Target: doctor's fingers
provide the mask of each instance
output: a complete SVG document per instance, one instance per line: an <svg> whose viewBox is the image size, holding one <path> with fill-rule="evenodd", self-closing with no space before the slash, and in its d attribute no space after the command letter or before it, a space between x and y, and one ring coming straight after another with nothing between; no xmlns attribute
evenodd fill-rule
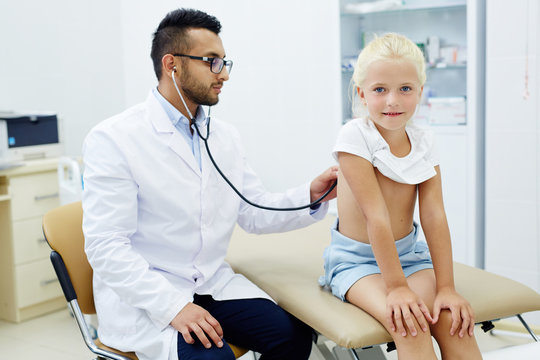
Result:
<svg viewBox="0 0 540 360"><path fill-rule="evenodd" d="M338 170L338 166L333 166L327 169L313 180L311 184L311 191L321 192L328 188L337 178Z"/></svg>
<svg viewBox="0 0 540 360"><path fill-rule="evenodd" d="M325 171L319 176L319 180L325 185L329 188L337 179L338 175L338 170L340 169L336 166L332 166Z"/></svg>
<svg viewBox="0 0 540 360"><path fill-rule="evenodd" d="M327 181L333 178L335 179L337 175L337 173L339 169L337 165L332 165L334 166L331 166L326 169L315 178L316 179L322 181Z"/></svg>
<svg viewBox="0 0 540 360"><path fill-rule="evenodd" d="M209 323L204 322L199 324L195 323L190 324L187 330L181 332L184 338L187 343L193 343L193 339L190 332L194 333L203 345L206 348L210 348L212 345L210 341L207 336L207 334L218 347L222 347L223 343L221 339L217 334L213 327L208 324ZM191 341L188 340L191 339Z"/></svg>
<svg viewBox="0 0 540 360"><path fill-rule="evenodd" d="M192 336L191 335L190 330L186 327L179 330L178 331L182 334L182 338L183 336L185 342L189 344L193 344L194 342L194 340Z"/></svg>
<svg viewBox="0 0 540 360"><path fill-rule="evenodd" d="M321 175L322 178L327 181L336 179L338 175L339 167L335 165L334 165L325 170Z"/></svg>
<svg viewBox="0 0 540 360"><path fill-rule="evenodd" d="M220 348L223 346L222 337L223 339L223 332L221 327L217 321L211 316L210 315L206 322L200 322L199 324L206 334L209 335L213 342Z"/></svg>
<svg viewBox="0 0 540 360"><path fill-rule="evenodd" d="M208 314L208 315L206 318L207 323L211 325L217 334L220 338L223 338L223 330L220 324L212 315Z"/></svg>

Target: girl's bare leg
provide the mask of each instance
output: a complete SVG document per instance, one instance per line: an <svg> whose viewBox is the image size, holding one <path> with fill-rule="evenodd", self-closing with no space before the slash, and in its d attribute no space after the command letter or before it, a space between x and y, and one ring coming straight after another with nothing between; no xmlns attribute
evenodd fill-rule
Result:
<svg viewBox="0 0 540 360"><path fill-rule="evenodd" d="M438 321L435 325L431 325L431 332L439 346L443 360L459 360L461 359L472 360L483 359L474 336L470 336L466 333L461 339L458 335L458 332L451 337L450 331L452 320L450 310L443 310L440 315ZM432 313L435 296L435 286L436 282L433 270L429 269L420 271L410 276L407 280L410 288L424 300L424 301Z"/></svg>
<svg viewBox="0 0 540 360"><path fill-rule="evenodd" d="M434 350L430 330L424 332L413 317L413 320L417 330L417 335L413 336L409 333L405 336L391 330L386 322L386 288L383 280L381 274L375 274L363 278L357 281L349 290L346 295L346 299L351 303L359 307L373 316L385 327L392 337L396 345L398 356L400 360L437 360Z"/></svg>

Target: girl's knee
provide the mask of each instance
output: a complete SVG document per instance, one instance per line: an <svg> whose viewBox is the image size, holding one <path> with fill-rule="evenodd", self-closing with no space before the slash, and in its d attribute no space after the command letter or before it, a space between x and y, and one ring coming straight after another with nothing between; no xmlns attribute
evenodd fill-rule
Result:
<svg viewBox="0 0 540 360"><path fill-rule="evenodd" d="M404 344L419 345L423 343L430 344L432 343L432 338L430 330L425 331L419 330L415 336L413 336L409 333L405 336L400 335L402 334L395 333L392 335L393 339L397 346L399 344Z"/></svg>
<svg viewBox="0 0 540 360"><path fill-rule="evenodd" d="M439 318L436 324L432 325L431 328L433 333L436 337L441 335L446 336L446 334L450 337L450 330L455 320L452 318L452 314L450 310L442 310L439 315ZM461 319L456 327L454 335L458 337L457 335L461 329L462 325Z"/></svg>
<svg viewBox="0 0 540 360"><path fill-rule="evenodd" d="M481 356L475 336L469 336L467 331L462 338L458 335L462 325L460 322L453 336L449 333L453 322L451 311L445 310L440 313L438 323L431 327L433 334L445 358L466 359L481 359Z"/></svg>
<svg viewBox="0 0 540 360"><path fill-rule="evenodd" d="M409 334L404 337L400 334L396 334L393 337L396 347L399 359L418 359L435 360L436 356L430 331L429 330L425 332L420 330L415 337Z"/></svg>

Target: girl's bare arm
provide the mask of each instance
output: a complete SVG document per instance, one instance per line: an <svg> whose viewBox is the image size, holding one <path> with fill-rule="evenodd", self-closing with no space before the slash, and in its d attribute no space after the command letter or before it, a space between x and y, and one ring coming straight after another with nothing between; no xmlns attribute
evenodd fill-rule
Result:
<svg viewBox="0 0 540 360"><path fill-rule="evenodd" d="M453 321L450 330L452 336L460 327L459 336L463 337L467 333L472 337L475 323L473 310L468 301L456 292L454 283L452 251L449 229L444 209L442 194L440 167L436 166L436 176L419 185L419 202L421 223L431 253L436 279L437 292L433 309L433 322L437 321L440 313L444 308L451 311Z"/></svg>
<svg viewBox="0 0 540 360"><path fill-rule="evenodd" d="M423 331L427 331L427 322L432 320L429 310L422 300L409 288L400 263L392 231L389 213L385 201L378 183L373 165L368 161L358 156L346 153L339 153L338 158L341 173L351 190L358 206L364 215L366 220L368 237L387 289L387 323L393 331L397 331L405 337L407 333L405 326L412 335L416 335L417 331L412 319L416 318Z"/></svg>

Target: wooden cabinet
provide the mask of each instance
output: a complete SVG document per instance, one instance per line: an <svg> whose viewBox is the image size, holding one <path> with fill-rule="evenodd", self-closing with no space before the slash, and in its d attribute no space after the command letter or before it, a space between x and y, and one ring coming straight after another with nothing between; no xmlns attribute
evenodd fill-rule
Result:
<svg viewBox="0 0 540 360"><path fill-rule="evenodd" d="M59 205L59 195L56 159L27 161L23 166L0 171L0 318L15 322L19 322L65 306L65 301L49 258L50 249L44 238L41 226L43 213Z"/></svg>

